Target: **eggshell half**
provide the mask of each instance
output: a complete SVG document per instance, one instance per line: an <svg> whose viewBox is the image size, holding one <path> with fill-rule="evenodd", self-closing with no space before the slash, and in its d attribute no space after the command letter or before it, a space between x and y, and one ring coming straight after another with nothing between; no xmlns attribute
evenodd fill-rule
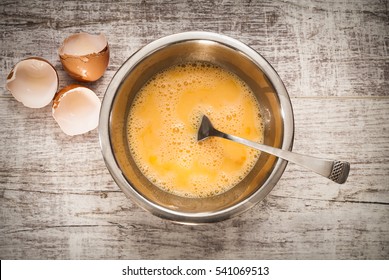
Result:
<svg viewBox="0 0 389 280"><path fill-rule="evenodd" d="M6 87L11 93L17 101L22 102L26 107L33 108L40 108L44 107L50 103L58 89L59 84L59 80L57 72L50 62L40 57L32 57L23 60L17 63L8 75L6 83Z"/></svg>
<svg viewBox="0 0 389 280"><path fill-rule="evenodd" d="M58 92L54 98L52 108L52 115L64 133L71 136L85 133L94 129L98 126L99 117L101 102L95 93L90 89L86 87L78 85L69 85Z"/></svg>
<svg viewBox="0 0 389 280"><path fill-rule="evenodd" d="M104 73L108 66L109 60L109 49L108 42L104 34L94 35L82 32L67 37L59 49L59 57L64 69L70 76L79 81L86 82L90 82L98 80Z"/></svg>

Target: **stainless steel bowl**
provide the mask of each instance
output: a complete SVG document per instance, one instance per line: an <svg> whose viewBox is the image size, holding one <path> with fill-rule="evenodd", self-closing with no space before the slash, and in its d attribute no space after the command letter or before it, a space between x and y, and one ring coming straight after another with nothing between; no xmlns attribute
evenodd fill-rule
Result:
<svg viewBox="0 0 389 280"><path fill-rule="evenodd" d="M206 32L186 32L165 37L152 42L133 54L119 69L108 86L102 105L99 124L99 133L102 152L107 166L112 176L125 195L142 207L157 216L182 223L203 223L214 222L226 219L247 210L263 199L272 189L279 180L288 162L266 154L262 153L252 171L247 175L243 181L225 193L208 198L187 198L174 195L163 191L151 183L141 172L135 163L128 148L127 133L126 127L128 112L134 97L142 86L156 73L173 65L193 61L204 61L216 64L236 74L249 85L259 101L262 116L265 126L265 132L264 143L269 145L291 151L293 142L294 124L292 106L287 92L283 83L271 65L256 51L239 41L223 35Z"/></svg>

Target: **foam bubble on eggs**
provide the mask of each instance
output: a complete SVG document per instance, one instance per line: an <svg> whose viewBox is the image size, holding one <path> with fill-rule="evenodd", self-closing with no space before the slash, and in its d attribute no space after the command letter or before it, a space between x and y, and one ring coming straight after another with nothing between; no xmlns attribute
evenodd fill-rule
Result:
<svg viewBox="0 0 389 280"><path fill-rule="evenodd" d="M7 78L6 87L11 93L16 100L24 104L24 106L31 108L40 108L44 107L50 103L58 89L59 81L57 73L54 67L45 59L37 57L31 57L18 62L11 71Z"/></svg>
<svg viewBox="0 0 389 280"><path fill-rule="evenodd" d="M95 35L82 32L80 33L74 34L66 38L58 51L60 59L64 69L70 76L79 81L86 82L90 82L98 80L104 73L108 66L109 60L109 49L108 42L104 34Z"/></svg>
<svg viewBox="0 0 389 280"><path fill-rule="evenodd" d="M98 126L99 114L101 105L101 101L93 91L86 87L78 85L70 85L58 92L54 98L52 108L52 115L64 133L71 136L85 133L94 129Z"/></svg>

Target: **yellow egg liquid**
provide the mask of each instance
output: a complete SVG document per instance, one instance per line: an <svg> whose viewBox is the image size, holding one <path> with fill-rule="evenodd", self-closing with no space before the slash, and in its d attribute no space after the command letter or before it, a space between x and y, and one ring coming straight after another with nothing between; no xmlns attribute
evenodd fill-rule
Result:
<svg viewBox="0 0 389 280"><path fill-rule="evenodd" d="M198 198L212 196L225 192L237 184L248 174L255 164L259 156L260 152L240 144L214 137L197 142L197 133L203 114L207 115L217 129L258 142L263 142L263 125L258 102L251 90L244 82L235 75L217 66L198 62L174 66L155 75L138 93L129 111L128 124L128 138L130 150L137 165L142 172L152 183L165 191L181 196Z"/></svg>

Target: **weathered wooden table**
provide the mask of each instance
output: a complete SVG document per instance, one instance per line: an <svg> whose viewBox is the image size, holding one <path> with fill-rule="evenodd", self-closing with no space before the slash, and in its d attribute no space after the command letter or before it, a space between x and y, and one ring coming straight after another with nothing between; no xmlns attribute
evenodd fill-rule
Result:
<svg viewBox="0 0 389 280"><path fill-rule="evenodd" d="M0 259L9 259L226 259L389 259L389 48L388 0L344 1L189 1L99 1L95 3L80 1L4 1L0 5L0 69L2 78L0 100ZM88 85L102 100L107 85L117 69L130 55L145 44L165 35L192 30L213 31L239 39L259 52L272 64L283 80L290 94L295 114L295 138L294 151L321 157L337 158L350 161L352 167L347 184L338 185L295 165L289 164L281 180L266 199L244 214L220 223L197 226L178 225L155 217L139 208L120 191L105 167L100 150L97 129L82 136L70 137L64 134L51 116L51 108L30 109L17 102L5 89L5 79L14 64L27 56L41 56L52 62L58 71L61 87L74 82L63 70L56 51L66 36L81 31L93 33L105 32L111 48L110 66L102 79Z"/></svg>

